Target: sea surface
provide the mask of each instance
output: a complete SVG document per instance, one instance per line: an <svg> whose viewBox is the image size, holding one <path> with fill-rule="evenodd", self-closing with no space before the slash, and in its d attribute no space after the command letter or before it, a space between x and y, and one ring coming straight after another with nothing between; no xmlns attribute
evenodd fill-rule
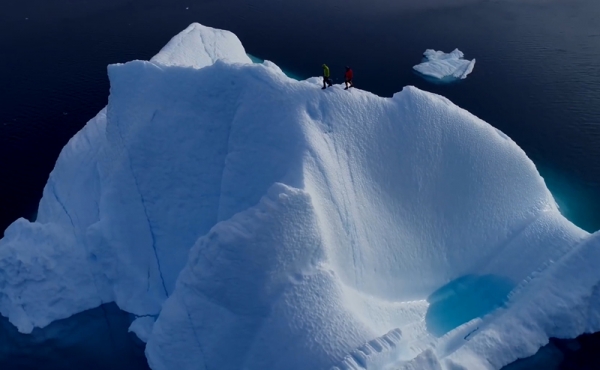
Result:
<svg viewBox="0 0 600 370"><path fill-rule="evenodd" d="M0 233L18 217L34 219L43 188L61 149L73 135L107 103L109 92L106 65L137 59L149 59L173 36L194 22L234 31L252 56L273 61L289 73L302 78L319 75L321 63L331 66L334 82L341 82L345 65L353 66L356 87L389 97L409 84L442 95L508 134L534 161L566 217L582 228L592 232L600 228L600 0L469 1L433 0L188 0L21 0L4 2L0 16ZM476 58L475 70L465 81L443 85L430 83L414 73L411 67L421 61L423 51L429 47L448 52L459 47L468 59Z"/></svg>

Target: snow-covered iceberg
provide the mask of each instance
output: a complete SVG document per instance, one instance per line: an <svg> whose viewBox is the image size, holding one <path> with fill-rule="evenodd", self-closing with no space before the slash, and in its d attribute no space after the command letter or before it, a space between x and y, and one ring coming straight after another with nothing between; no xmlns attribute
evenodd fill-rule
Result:
<svg viewBox="0 0 600 370"><path fill-rule="evenodd" d="M457 49L449 53L427 49L424 53L424 58L423 62L413 67L414 70L425 76L443 81L452 81L464 79L473 71L476 60L465 60L463 52Z"/></svg>
<svg viewBox="0 0 600 370"><path fill-rule="evenodd" d="M45 189L37 221L16 220L0 242L0 312L23 333L110 301L138 317L129 328L147 343L146 354L152 370L212 368L225 369L496 369L520 357L531 355L551 337L569 337L600 329L600 272L594 264L600 259L600 239L577 228L560 214L555 202L533 164L513 141L491 126L442 97L408 87L387 99L360 90L344 91L339 85L322 92L318 80L292 81L274 63L252 64L235 35L194 24L175 38L151 62L139 61L109 66L111 93L107 108L85 126L63 150Z"/></svg>

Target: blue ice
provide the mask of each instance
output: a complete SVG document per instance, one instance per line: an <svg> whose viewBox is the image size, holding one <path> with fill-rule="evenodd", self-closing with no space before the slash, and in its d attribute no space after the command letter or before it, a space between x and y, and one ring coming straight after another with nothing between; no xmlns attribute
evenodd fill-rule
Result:
<svg viewBox="0 0 600 370"><path fill-rule="evenodd" d="M281 70L289 77L299 81L304 79L300 77L299 76L284 69ZM253 55L249 54L246 55L251 59L252 63L261 64L265 61L264 60Z"/></svg>
<svg viewBox="0 0 600 370"><path fill-rule="evenodd" d="M435 336L440 337L461 325L475 318L484 316L504 304L509 294L516 285L508 279L495 275L465 275L440 288L428 297L429 307L426 316L427 329Z"/></svg>

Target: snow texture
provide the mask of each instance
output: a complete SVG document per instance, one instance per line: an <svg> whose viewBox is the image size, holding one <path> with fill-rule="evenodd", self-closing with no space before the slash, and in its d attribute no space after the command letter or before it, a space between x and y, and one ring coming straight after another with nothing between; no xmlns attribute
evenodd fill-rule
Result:
<svg viewBox="0 0 600 370"><path fill-rule="evenodd" d="M239 39L232 32L205 27L199 24L192 24L185 30L173 38L151 61L166 66L180 66L200 68L214 64L218 60L235 63L248 63L252 62L251 57L247 55Z"/></svg>
<svg viewBox="0 0 600 370"><path fill-rule="evenodd" d="M494 369L534 353L552 337L573 337L581 333L600 330L600 272L593 263L600 259L600 241L564 219L535 167L520 148L504 134L444 98L409 86L389 99L360 90L346 91L339 85L322 92L319 80L293 81L272 63L252 64L235 35L193 24L151 60L109 66L111 93L108 106L66 145L46 185L37 222L15 221L0 242L0 312L23 333L110 301L139 318L129 328L147 342L146 354L152 370L183 369Z"/></svg>
<svg viewBox="0 0 600 370"><path fill-rule="evenodd" d="M424 59L422 63L414 66L414 70L424 75L438 80L449 81L464 79L473 71L476 60L474 59L470 61L464 59L464 54L458 49L456 49L450 53L445 53L441 51L436 51L428 48L424 53Z"/></svg>
<svg viewBox="0 0 600 370"><path fill-rule="evenodd" d="M136 318L131 324L129 328L129 332L132 332L136 334L138 338L144 342L147 342L152 332L155 321L155 318L151 316L141 316L143 317Z"/></svg>

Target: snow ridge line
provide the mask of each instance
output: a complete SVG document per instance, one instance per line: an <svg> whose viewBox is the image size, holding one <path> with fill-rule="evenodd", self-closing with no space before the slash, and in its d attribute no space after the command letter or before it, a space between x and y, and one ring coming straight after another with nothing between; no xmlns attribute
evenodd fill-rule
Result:
<svg viewBox="0 0 600 370"><path fill-rule="evenodd" d="M578 242L579 243L573 245L569 251L557 259L551 261L547 261L538 268L530 273L530 275L522 280L513 290L509 295L506 304L507 305L511 304L517 300L521 294L525 292L529 285L533 281L540 278L543 274L550 274L558 268L557 266L562 266L569 259L579 252L589 243L594 241L593 234L589 234Z"/></svg>
<svg viewBox="0 0 600 370"><path fill-rule="evenodd" d="M519 236L523 234L529 227L541 219L545 215L551 210L547 207L543 207L533 214L521 222L519 226L506 237L501 243L496 245L493 250L493 253L486 257L486 261L479 261L478 265L481 269L489 266L490 262L503 252L513 241L517 240Z"/></svg>

